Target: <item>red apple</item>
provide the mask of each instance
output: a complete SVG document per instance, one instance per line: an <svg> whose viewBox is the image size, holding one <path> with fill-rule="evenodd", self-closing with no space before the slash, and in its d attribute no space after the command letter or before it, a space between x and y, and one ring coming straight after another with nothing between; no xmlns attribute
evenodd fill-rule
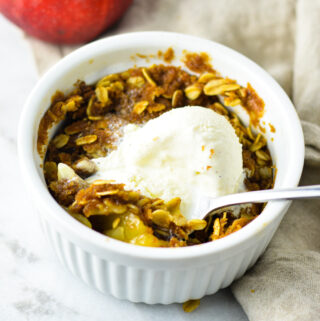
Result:
<svg viewBox="0 0 320 321"><path fill-rule="evenodd" d="M118 19L119 19L132 2L132 0L0 0L0 12L28 33L36 37L49 42L71 44L86 42L92 40Z"/></svg>

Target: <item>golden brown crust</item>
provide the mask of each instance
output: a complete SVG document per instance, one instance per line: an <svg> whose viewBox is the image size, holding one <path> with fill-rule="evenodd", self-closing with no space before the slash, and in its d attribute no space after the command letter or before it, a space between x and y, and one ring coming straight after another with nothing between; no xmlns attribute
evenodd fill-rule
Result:
<svg viewBox="0 0 320 321"><path fill-rule="evenodd" d="M264 113L264 109L265 105L263 100L259 97L255 90L252 87L250 83L248 83L245 97L242 101L242 105L247 111L249 115L252 125L257 126Z"/></svg>
<svg viewBox="0 0 320 321"><path fill-rule="evenodd" d="M142 124L173 108L190 105L198 105L209 108L226 117L234 128L243 147L243 164L246 171L245 183L248 190L266 189L272 187L273 181L272 161L264 137L253 133L250 126L246 128L232 111L232 106L239 102L246 106L251 118L262 115L264 103L249 84L247 88L242 87L233 80L221 77L209 64L209 58L203 54L198 55L188 53L186 63L189 67L202 72L199 76L192 75L178 67L157 65L146 68L133 68L118 74L107 75L94 85L88 85L81 81L77 82L73 91L65 97L60 93L56 94L50 107L40 122L38 137L38 151L42 156L48 141L47 132L55 124L64 119L64 124L49 143L44 164L44 172L48 186L55 199L76 218L97 231L124 241L147 246L180 246L191 245L221 238L245 226L261 212L262 205L255 205L245 210L241 210L238 220L231 211L217 213L207 222L194 220L187 222L180 212L180 200L174 199L166 204L161 200L148 198L134 191L126 191L122 184L105 183L90 185L81 179L90 176L95 170L94 164L90 159L107 155L111 151L115 149L122 134L122 128L129 123ZM68 165L78 174L77 179L65 180L58 180L57 169L58 162Z"/></svg>
<svg viewBox="0 0 320 321"><path fill-rule="evenodd" d="M164 52L163 56L163 60L167 63L171 63L171 62L174 58L175 57L174 52L174 50L170 47Z"/></svg>
<svg viewBox="0 0 320 321"><path fill-rule="evenodd" d="M199 73L208 72L212 72L216 73L214 69L212 67L210 63L210 58L207 53L201 52L202 53L185 52L182 60L185 64L188 69L194 72Z"/></svg>

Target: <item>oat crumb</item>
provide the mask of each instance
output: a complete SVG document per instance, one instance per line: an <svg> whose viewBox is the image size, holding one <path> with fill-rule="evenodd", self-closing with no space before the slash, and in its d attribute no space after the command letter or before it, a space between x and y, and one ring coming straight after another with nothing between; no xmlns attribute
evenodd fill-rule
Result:
<svg viewBox="0 0 320 321"><path fill-rule="evenodd" d="M188 313L193 311L198 308L200 304L200 300L198 299L194 299L196 300L191 300L187 301L184 303L183 304L183 310Z"/></svg>

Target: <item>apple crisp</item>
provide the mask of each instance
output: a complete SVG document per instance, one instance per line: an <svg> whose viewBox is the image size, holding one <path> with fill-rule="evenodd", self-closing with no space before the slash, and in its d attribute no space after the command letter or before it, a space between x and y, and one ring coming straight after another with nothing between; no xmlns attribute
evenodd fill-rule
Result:
<svg viewBox="0 0 320 321"><path fill-rule="evenodd" d="M138 191L125 189L124 184L118 184L113 181L97 180L90 184L85 179L95 173L97 169L92 159L105 156L116 149L123 135L123 128L128 124L143 124L174 108L185 106L204 106L226 117L235 130L242 147L243 165L246 175L244 182L247 190L267 189L273 187L273 164L264 135L254 133L251 126L245 127L232 109L235 105L241 105L248 111L252 126L256 126L264 111L264 103L251 86L243 87L233 80L221 77L207 62L207 55L188 54L185 59L190 70L196 70L197 74L192 74L179 67L159 64L148 67L133 68L120 73L107 75L94 84L87 84L83 81L78 81L73 91L66 95L58 91L52 99L52 103L41 120L39 127L37 146L39 154L44 158L44 174L50 192L58 203L77 220L98 232L119 240L143 246L169 247L186 246L217 240L239 230L259 215L263 208L264 204L256 204L240 209L240 215L236 216L231 209L214 213L207 221L197 219L187 220L180 211L181 200L173 195L169 202L156 198L147 197ZM48 142L48 129L62 122L52 139Z"/></svg>

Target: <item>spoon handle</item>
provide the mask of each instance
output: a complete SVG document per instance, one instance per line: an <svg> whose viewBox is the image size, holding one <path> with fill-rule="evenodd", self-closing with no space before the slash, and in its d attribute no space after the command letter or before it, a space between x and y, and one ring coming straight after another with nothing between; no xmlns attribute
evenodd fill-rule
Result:
<svg viewBox="0 0 320 321"><path fill-rule="evenodd" d="M210 211L224 207L241 204L252 203L260 203L267 202L273 200L290 200L304 198L315 198L320 197L320 185L313 185L309 186L303 186L294 188L284 189L273 189L256 191L241 193L219 197L218 199L211 198L209 202L207 203L209 208L207 209Z"/></svg>

